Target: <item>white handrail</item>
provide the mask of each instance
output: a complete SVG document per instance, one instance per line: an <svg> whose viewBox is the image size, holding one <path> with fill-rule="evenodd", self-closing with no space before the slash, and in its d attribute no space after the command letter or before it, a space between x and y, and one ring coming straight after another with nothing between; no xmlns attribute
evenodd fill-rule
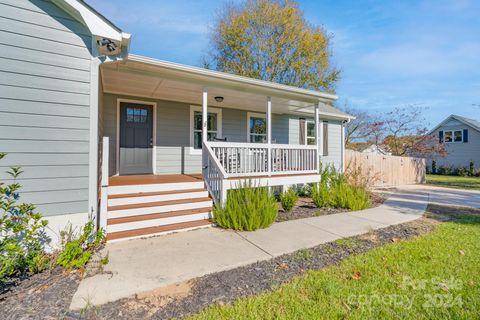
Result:
<svg viewBox="0 0 480 320"><path fill-rule="evenodd" d="M267 149L269 144L263 143L254 143L232 142L209 141L208 141L206 144L207 146L212 148L215 147L231 147L254 148L262 148ZM272 143L271 146L273 148L296 149L316 150L316 145L306 145L284 144L280 144Z"/></svg>
<svg viewBox="0 0 480 320"><path fill-rule="evenodd" d="M276 144L248 143L204 142L210 156L221 171L224 178L239 177L272 176L272 175L291 174L313 173L318 172L318 162L316 158L319 154L316 145L298 145Z"/></svg>
<svg viewBox="0 0 480 320"><path fill-rule="evenodd" d="M210 194L214 198L215 203L219 203L224 204L226 200L226 191L224 187L224 181L227 175L223 167L215 156L211 147L204 142L204 148L206 151L205 158L205 166L203 169L203 176L208 190Z"/></svg>

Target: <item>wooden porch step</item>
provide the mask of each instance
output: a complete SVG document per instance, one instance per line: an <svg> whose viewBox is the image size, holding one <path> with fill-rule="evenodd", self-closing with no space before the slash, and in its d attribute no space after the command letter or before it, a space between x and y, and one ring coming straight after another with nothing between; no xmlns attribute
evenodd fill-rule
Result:
<svg viewBox="0 0 480 320"><path fill-rule="evenodd" d="M124 194L110 195L109 194L108 199L117 199L135 197L157 196L164 195L168 195L182 193L190 193L206 191L208 190L204 188L196 188L196 189L174 190L170 191L152 192L146 192L132 193Z"/></svg>
<svg viewBox="0 0 480 320"><path fill-rule="evenodd" d="M188 199L174 200L162 201L143 203L124 205L115 206L111 206L107 208L107 211L111 211L124 210L144 208L153 207L165 206L170 205L174 205L190 203L209 201L211 201L211 197L203 197L201 198Z"/></svg>
<svg viewBox="0 0 480 320"><path fill-rule="evenodd" d="M168 232L181 231L186 229L199 228L208 226L213 224L210 220L198 220L194 221L191 221L160 226L150 227L132 230L107 233L107 241L115 240L125 238L139 237L144 236Z"/></svg>
<svg viewBox="0 0 480 320"><path fill-rule="evenodd" d="M201 213L208 213L212 211L212 207L206 207L202 208L192 209L164 212L158 213L154 213L142 215L132 216L117 218L112 218L107 220L107 225L112 225L126 223L135 222L139 221L152 220L166 218L190 215Z"/></svg>

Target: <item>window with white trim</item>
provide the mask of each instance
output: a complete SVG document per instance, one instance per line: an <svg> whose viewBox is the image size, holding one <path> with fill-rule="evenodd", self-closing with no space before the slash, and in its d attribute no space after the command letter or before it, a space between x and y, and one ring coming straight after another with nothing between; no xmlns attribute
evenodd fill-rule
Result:
<svg viewBox="0 0 480 320"><path fill-rule="evenodd" d="M190 111L190 145L192 149L200 151L202 148L202 107L198 106L191 106ZM221 109L215 108L208 108L207 133L207 141L213 141L217 138L221 138L222 134L221 126L222 122L222 114Z"/></svg>
<svg viewBox="0 0 480 320"><path fill-rule="evenodd" d="M309 145L314 145L316 144L315 133L315 122L313 121L308 121L307 119L305 129L306 144Z"/></svg>
<svg viewBox="0 0 480 320"><path fill-rule="evenodd" d="M448 143L463 142L463 131L461 130L450 130L448 131L444 131L444 142Z"/></svg>
<svg viewBox="0 0 480 320"><path fill-rule="evenodd" d="M259 113L252 113L248 112L248 129L247 133L248 137L248 141L251 143L265 143L267 139L267 130L266 115Z"/></svg>

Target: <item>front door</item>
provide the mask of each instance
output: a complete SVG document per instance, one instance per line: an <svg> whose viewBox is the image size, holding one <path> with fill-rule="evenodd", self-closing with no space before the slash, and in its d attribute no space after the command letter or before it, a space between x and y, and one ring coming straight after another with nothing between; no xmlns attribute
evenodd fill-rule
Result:
<svg viewBox="0 0 480 320"><path fill-rule="evenodd" d="M119 174L149 174L153 173L152 153L153 153L153 107L150 105L145 105L137 103L123 102L120 105L120 127Z"/></svg>

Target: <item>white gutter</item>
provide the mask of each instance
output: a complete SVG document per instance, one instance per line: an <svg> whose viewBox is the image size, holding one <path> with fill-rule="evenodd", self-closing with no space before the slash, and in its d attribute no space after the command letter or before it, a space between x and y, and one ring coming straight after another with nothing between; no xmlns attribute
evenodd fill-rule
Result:
<svg viewBox="0 0 480 320"><path fill-rule="evenodd" d="M240 84L256 86L267 89L282 91L288 93L305 96L311 99L317 99L321 101L326 101L331 102L338 99L337 95L322 92L304 89L267 81L250 78L226 73L202 68L185 65L161 60L155 59L133 54L129 54L126 60L129 61L137 62L155 66L174 71L178 71L194 75L209 77L214 79L225 80L235 82Z"/></svg>

